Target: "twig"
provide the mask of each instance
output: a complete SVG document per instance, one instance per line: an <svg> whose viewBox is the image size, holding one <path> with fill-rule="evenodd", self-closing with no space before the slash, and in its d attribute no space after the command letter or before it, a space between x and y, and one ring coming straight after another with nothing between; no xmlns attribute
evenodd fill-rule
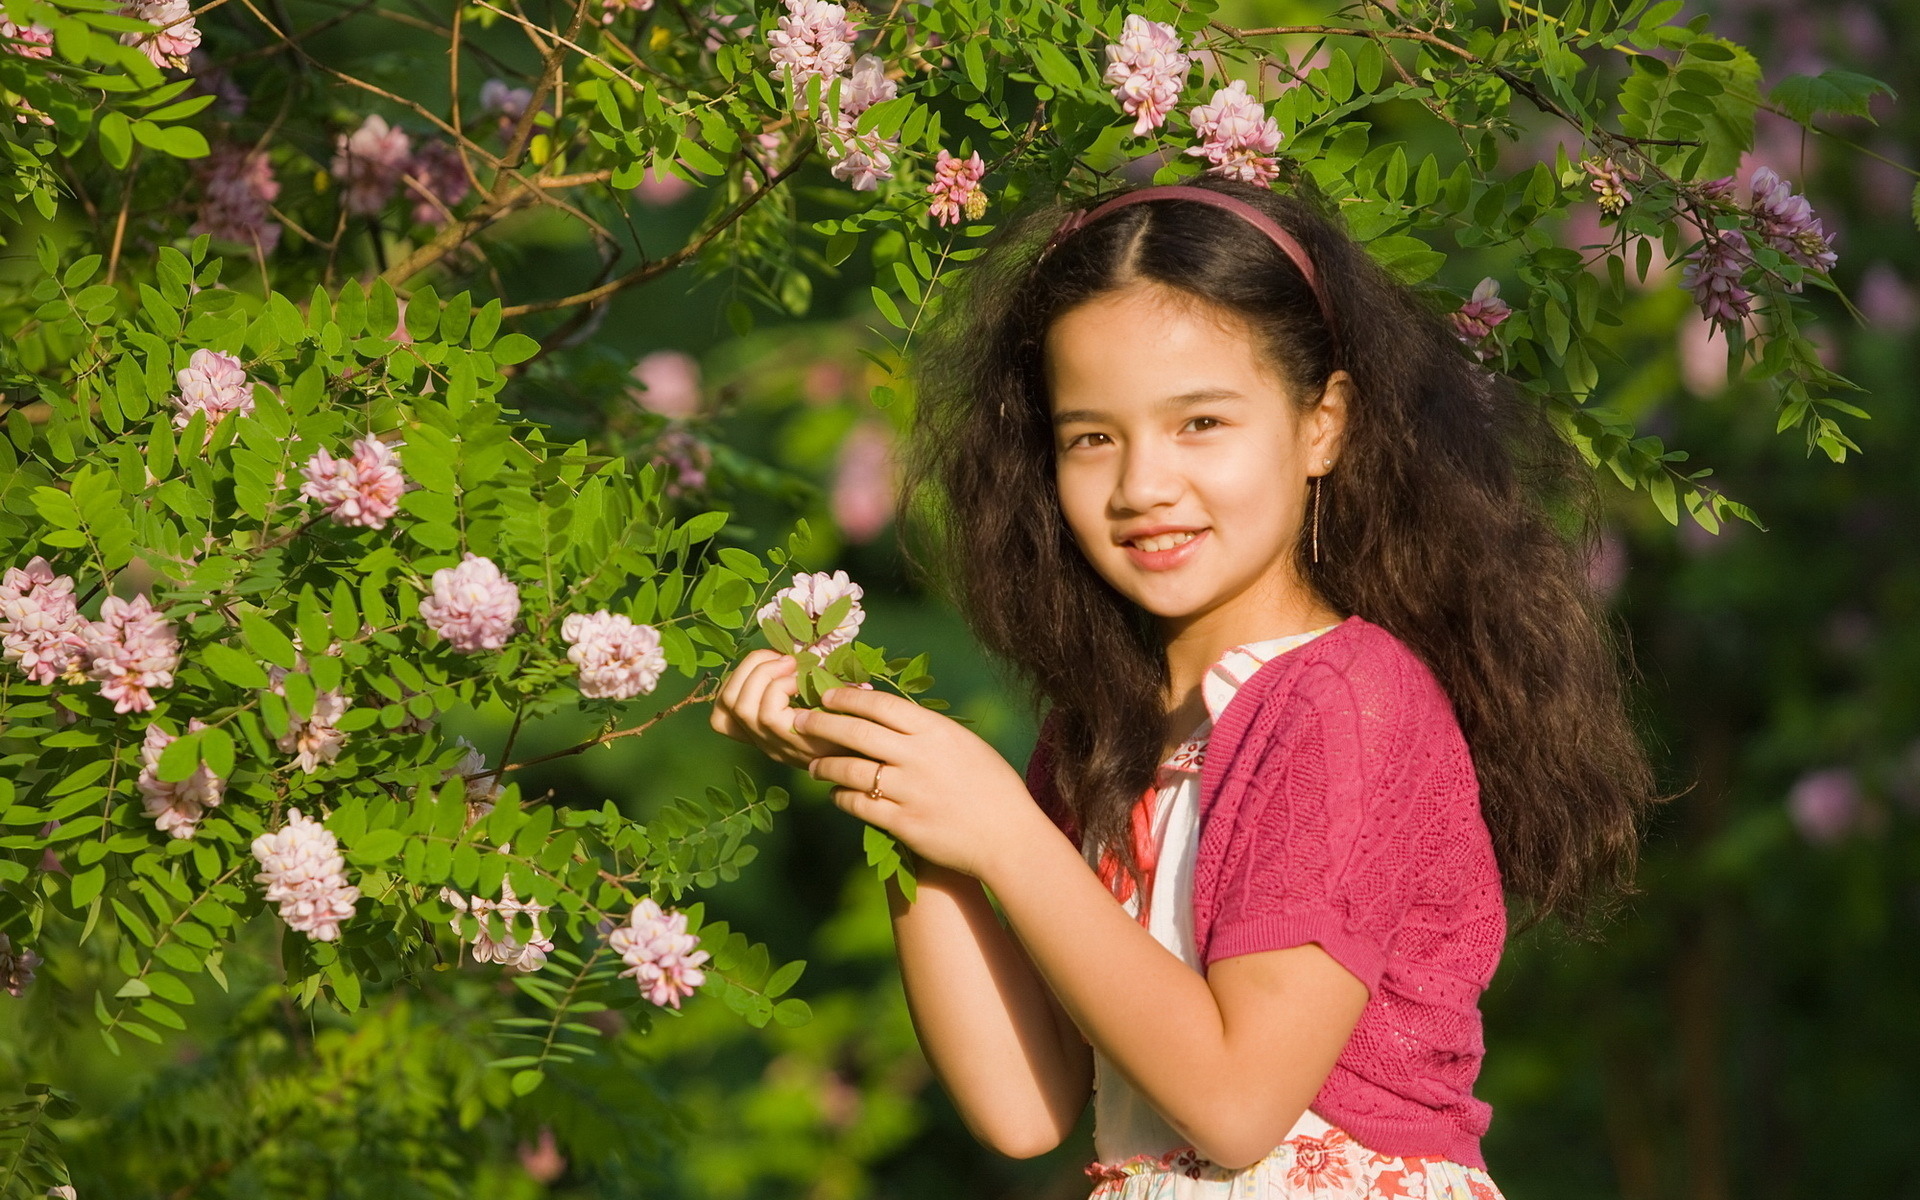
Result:
<svg viewBox="0 0 1920 1200"><path fill-rule="evenodd" d="M695 689L684 698L637 725L626 729L613 731L574 746L502 766L499 774L559 758L580 754L596 746L643 733L666 718L677 713L694 704L711 700L718 692L717 687L709 689L710 678L704 675L697 679Z"/></svg>

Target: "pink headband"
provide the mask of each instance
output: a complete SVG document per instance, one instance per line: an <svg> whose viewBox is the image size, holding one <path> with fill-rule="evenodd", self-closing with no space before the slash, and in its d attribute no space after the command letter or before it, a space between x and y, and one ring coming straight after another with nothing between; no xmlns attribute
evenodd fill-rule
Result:
<svg viewBox="0 0 1920 1200"><path fill-rule="evenodd" d="M1070 234L1111 210L1136 202L1159 199L1185 199L1207 204L1235 213L1265 233L1299 269L1313 294L1329 331L1336 331L1332 311L1322 290L1313 262L1299 242L1268 215L1239 199L1211 189L1182 184L1137 187L1113 197L1090 209L1077 209L1068 213L1050 236L1041 253L1042 258Z"/></svg>

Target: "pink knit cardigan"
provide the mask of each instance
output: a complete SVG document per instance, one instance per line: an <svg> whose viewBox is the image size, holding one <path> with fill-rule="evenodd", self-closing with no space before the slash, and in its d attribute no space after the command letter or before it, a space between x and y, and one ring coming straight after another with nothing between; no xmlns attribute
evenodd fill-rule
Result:
<svg viewBox="0 0 1920 1200"><path fill-rule="evenodd" d="M1492 1110L1471 1093L1485 1049L1477 1000L1492 978L1505 937L1506 916L1498 867L1480 808L1472 760L1445 693L1423 663L1400 641L1373 623L1353 616L1331 631L1270 661L1239 689L1212 729L1201 771L1200 836L1192 887L1195 945L1204 964L1243 954L1316 942L1367 986L1370 996L1354 1031L1310 1108L1375 1153L1435 1157L1484 1168L1479 1144ZM1049 721L1026 773L1035 800L1078 846L1079 835L1053 788Z"/></svg>

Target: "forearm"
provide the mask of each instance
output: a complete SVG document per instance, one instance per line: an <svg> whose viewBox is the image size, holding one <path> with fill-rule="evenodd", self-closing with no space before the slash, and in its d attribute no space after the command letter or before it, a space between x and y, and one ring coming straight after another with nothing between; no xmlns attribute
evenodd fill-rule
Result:
<svg viewBox="0 0 1920 1200"><path fill-rule="evenodd" d="M978 881L963 873L922 861L918 871L916 900L909 906L892 880L887 885L908 1008L925 1054L971 1130L987 1146L1014 1157L1027 1157L1053 1148L1072 1131L1085 1107L1091 1086L1091 1051L1076 1037L1066 1046L1042 980L999 918Z"/></svg>

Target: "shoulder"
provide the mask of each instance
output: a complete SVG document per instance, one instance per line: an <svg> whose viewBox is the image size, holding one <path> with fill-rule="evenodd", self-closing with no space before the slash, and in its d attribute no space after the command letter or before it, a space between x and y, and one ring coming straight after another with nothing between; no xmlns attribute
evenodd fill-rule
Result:
<svg viewBox="0 0 1920 1200"><path fill-rule="evenodd" d="M1409 646L1384 628L1356 615L1313 641L1269 663L1246 687L1249 722L1258 725L1263 711L1271 720L1288 711L1288 718L1274 721L1276 728L1297 728L1303 717L1316 716L1341 721L1352 718L1381 729L1453 723L1452 707L1436 676Z"/></svg>

